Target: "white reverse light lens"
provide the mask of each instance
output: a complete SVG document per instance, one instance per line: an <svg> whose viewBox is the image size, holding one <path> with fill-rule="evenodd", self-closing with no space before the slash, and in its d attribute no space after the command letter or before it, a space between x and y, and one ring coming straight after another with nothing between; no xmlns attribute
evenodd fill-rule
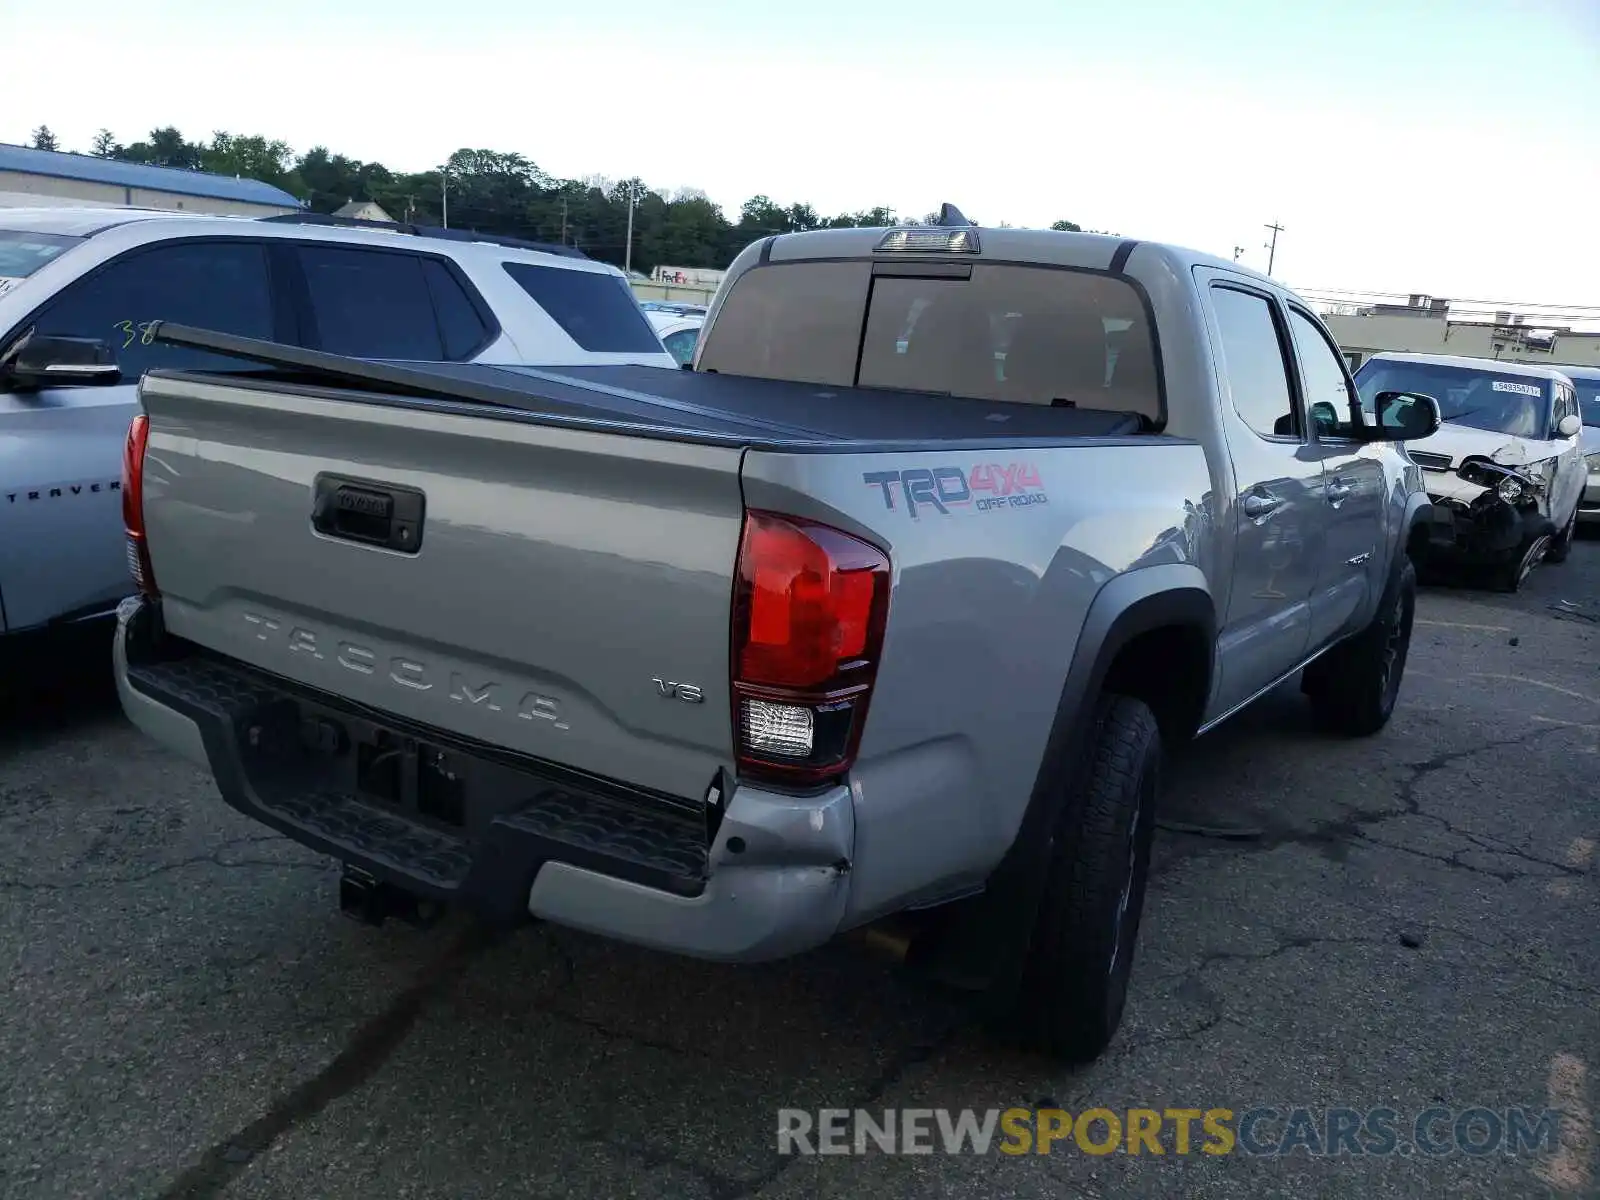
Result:
<svg viewBox="0 0 1600 1200"><path fill-rule="evenodd" d="M788 758L807 758L812 753L814 726L812 710L804 707L748 699L743 701L741 712L741 724L747 751L755 754Z"/></svg>

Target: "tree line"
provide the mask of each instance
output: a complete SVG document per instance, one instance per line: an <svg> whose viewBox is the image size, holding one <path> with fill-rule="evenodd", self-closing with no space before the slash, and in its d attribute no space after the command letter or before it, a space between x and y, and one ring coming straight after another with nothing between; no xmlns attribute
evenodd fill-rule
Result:
<svg viewBox="0 0 1600 1200"><path fill-rule="evenodd" d="M576 247L591 257L621 266L627 258L628 204L634 202L631 266L647 273L656 265L725 268L740 249L763 235L812 229L887 225L907 220L886 206L825 216L805 202L784 206L761 194L749 198L732 220L700 190L687 188L667 193L650 188L640 179L558 179L521 154L469 148L457 150L439 169L405 173L315 147L298 156L284 140L216 131L208 141L191 141L172 126L152 130L145 139L123 145L108 128L98 131L88 152L97 157L251 178L279 187L320 213L331 213L351 201L373 201L397 221L440 225L448 215L449 226ZM51 129L42 125L32 133L32 146L45 151L62 149ZM1079 225L1059 220L1051 228L1078 231ZM937 214L911 219L931 224Z"/></svg>

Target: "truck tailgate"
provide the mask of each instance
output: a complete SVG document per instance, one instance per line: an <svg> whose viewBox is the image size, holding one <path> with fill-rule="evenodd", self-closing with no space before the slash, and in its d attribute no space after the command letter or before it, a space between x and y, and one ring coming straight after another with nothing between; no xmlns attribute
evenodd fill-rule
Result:
<svg viewBox="0 0 1600 1200"><path fill-rule="evenodd" d="M728 678L732 575L741 527L740 449L482 418L468 413L401 407L352 396L153 375L141 387L150 428L144 471L144 512L151 561L169 632L283 677L424 725L620 781L698 801L732 753Z"/></svg>

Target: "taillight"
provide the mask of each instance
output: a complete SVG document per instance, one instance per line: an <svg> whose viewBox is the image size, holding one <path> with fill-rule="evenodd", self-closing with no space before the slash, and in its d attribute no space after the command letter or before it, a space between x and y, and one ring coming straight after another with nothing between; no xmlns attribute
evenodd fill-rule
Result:
<svg viewBox="0 0 1600 1200"><path fill-rule="evenodd" d="M133 417L128 430L123 461L121 485L123 518L125 527L128 567L140 593L151 596L158 595L150 560L143 515L143 471L149 431L149 418L141 412Z"/></svg>
<svg viewBox="0 0 1600 1200"><path fill-rule="evenodd" d="M890 561L880 548L833 528L792 517L754 511L746 514L736 572L733 620L732 688L736 753L741 774L801 784L818 782L847 771L856 754L882 646L890 587Z"/></svg>

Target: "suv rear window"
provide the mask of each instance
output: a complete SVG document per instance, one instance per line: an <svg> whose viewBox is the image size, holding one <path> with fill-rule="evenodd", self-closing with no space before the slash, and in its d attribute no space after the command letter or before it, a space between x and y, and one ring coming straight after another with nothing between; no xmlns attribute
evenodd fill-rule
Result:
<svg viewBox="0 0 1600 1200"><path fill-rule="evenodd" d="M665 352L625 281L607 272L596 272L505 261L504 270L584 351L603 353Z"/></svg>
<svg viewBox="0 0 1600 1200"><path fill-rule="evenodd" d="M750 270L736 282L706 336L700 357L701 370L837 386L879 387L1039 405L1053 404L1141 414L1160 425L1163 413L1150 317L1138 293L1125 281L1093 272L1021 265L973 263L970 278L910 274L913 264L894 264L894 273L874 276L872 261L779 263Z"/></svg>

